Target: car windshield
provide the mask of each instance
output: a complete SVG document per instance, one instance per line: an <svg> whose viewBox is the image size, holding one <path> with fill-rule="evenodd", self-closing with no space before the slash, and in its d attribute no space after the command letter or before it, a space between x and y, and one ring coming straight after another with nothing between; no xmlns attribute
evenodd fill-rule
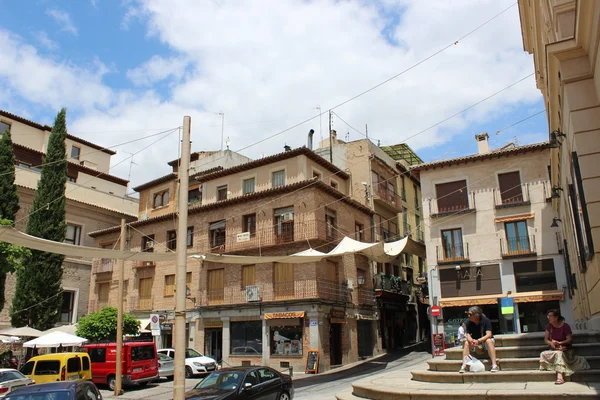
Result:
<svg viewBox="0 0 600 400"><path fill-rule="evenodd" d="M189 348L187 349L186 350L186 358L199 357L200 357L204 356L193 349Z"/></svg>
<svg viewBox="0 0 600 400"><path fill-rule="evenodd" d="M160 360L165 361L171 361L172 359L172 358L162 353L158 353L158 356Z"/></svg>
<svg viewBox="0 0 600 400"><path fill-rule="evenodd" d="M244 374L242 372L234 371L222 371L220 372L214 372L209 375L201 382L194 388L199 389L210 389L232 391L237 389L240 385Z"/></svg>
<svg viewBox="0 0 600 400"><path fill-rule="evenodd" d="M36 393L29 393L20 395L18 394L10 394L3 399L6 400L71 400L72 398L69 392L65 391L48 391L50 392Z"/></svg>
<svg viewBox="0 0 600 400"><path fill-rule="evenodd" d="M4 371L0 372L0 382L5 382L13 380L21 379L26 378L24 375L19 372L15 370L16 371Z"/></svg>

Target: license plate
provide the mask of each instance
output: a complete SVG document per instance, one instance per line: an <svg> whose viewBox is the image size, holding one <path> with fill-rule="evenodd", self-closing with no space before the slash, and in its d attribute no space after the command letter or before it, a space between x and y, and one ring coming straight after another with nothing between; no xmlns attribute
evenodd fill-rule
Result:
<svg viewBox="0 0 600 400"><path fill-rule="evenodd" d="M68 379L69 381L78 380L79 378L79 376L75 375L71 376L70 375Z"/></svg>
<svg viewBox="0 0 600 400"><path fill-rule="evenodd" d="M213 366L209 366L211 367L206 367L207 371L210 370L210 371L215 370L215 367Z"/></svg>
<svg viewBox="0 0 600 400"><path fill-rule="evenodd" d="M135 369L134 367L133 372L142 372L143 369L140 367L136 368Z"/></svg>

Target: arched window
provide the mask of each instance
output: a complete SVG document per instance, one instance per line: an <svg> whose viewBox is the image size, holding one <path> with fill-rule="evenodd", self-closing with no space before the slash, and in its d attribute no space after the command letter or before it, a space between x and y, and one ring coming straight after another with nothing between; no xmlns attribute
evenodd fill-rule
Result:
<svg viewBox="0 0 600 400"><path fill-rule="evenodd" d="M165 191L162 195L162 205L165 206L169 203L169 191Z"/></svg>
<svg viewBox="0 0 600 400"><path fill-rule="evenodd" d="M162 194L155 194L154 197L153 204L154 208L160 207L162 204Z"/></svg>

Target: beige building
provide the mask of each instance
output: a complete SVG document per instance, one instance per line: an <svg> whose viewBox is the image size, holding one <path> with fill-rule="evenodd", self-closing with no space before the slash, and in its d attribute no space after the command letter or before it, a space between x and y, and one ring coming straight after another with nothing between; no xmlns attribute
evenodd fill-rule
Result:
<svg viewBox="0 0 600 400"><path fill-rule="evenodd" d="M222 264L189 259L187 265L188 307L186 333L188 346L231 365L248 363L270 365L279 369L290 365L303 370L309 350L319 350L320 371L379 353L373 276L368 259L360 255L349 255L316 262L300 264L262 263L247 265ZM176 177L161 178L137 187L141 199L154 198L169 191L150 211L145 200L140 203L140 214L147 214L146 218L129 224L127 242L130 249L159 252L174 251L178 245L185 245L191 251L261 256L282 256L311 248L323 252L331 251L345 235L371 242L371 232L362 228L370 226L371 208L347 197L351 183L348 174L305 147L225 168L211 166L207 171L199 170L190 178L188 232L187 238L176 238ZM173 346L175 261L154 263L125 262L126 309L146 322L152 312L161 315L161 335L156 338L159 347ZM97 268L91 280L93 309L116 304L117 290L111 260L96 260ZM112 247L116 245L120 228L115 226L91 233L97 246Z"/></svg>
<svg viewBox="0 0 600 400"><path fill-rule="evenodd" d="M552 192L548 177L548 169L550 150L547 142L519 147L512 144L490 151L487 134L476 135L479 149L478 154L426 163L413 167L412 171L420 177L423 199L423 213L431 303L442 306L442 314L439 318L439 330L445 332L447 343L454 343L458 325L465 319L468 306L480 305L492 322L494 333L517 333L543 331L547 323L546 312L550 309L559 308L569 323L573 323L571 274L570 265L557 228L551 228L556 212L552 205Z"/></svg>
<svg viewBox="0 0 600 400"><path fill-rule="evenodd" d="M537 86L544 98L550 132L551 153L550 157L551 183L555 190L553 206L558 214L557 224L560 228L560 240L565 243L574 276L574 291L573 304L577 328L600 329L600 216L600 52L600 2L591 0L548 0L532 1L518 0L524 48L533 55Z"/></svg>
<svg viewBox="0 0 600 400"><path fill-rule="evenodd" d="M87 233L118 224L122 218L132 221L136 219L139 201L126 195L128 181L109 174L110 162L111 157L115 152L71 135L67 135L66 143L68 160L68 180L65 191L66 201L67 243L85 246L94 246L94 241ZM16 217L16 226L19 231L26 231L27 216L31 209L40 174L42 159L46 151L51 128L4 111L0 110L0 135L8 128L11 132L16 164L15 178L20 199L20 209ZM64 260L62 285L64 290L60 324L74 323L83 315L88 313L89 292L92 264L90 260L68 258ZM15 289L15 275L8 275L5 292L6 304L0 315L0 327L10 326L10 317L8 312Z"/></svg>
<svg viewBox="0 0 600 400"><path fill-rule="evenodd" d="M391 263L374 263L372 267L375 279L374 283L380 312L380 327L383 348L389 350L424 339L424 330L427 326L426 309L424 298L427 294L426 282L418 278L425 275L425 246L421 225L421 194L419 181L408 172L409 161L420 160L407 145L380 147L368 139L346 142L338 139L335 131L331 131L333 136L322 141L316 152L350 175L349 186L350 197L375 211L373 217L368 227L376 241L394 242L408 236L417 246L410 246L419 250L414 254L403 253ZM335 181L335 177L330 177L332 185Z"/></svg>

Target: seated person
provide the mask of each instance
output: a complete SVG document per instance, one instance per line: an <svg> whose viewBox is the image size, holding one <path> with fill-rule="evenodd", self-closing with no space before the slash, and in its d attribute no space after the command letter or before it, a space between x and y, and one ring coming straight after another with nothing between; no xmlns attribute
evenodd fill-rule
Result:
<svg viewBox="0 0 600 400"><path fill-rule="evenodd" d="M468 320L466 324L466 340L463 346L463 363L458 373L462 373L466 372L466 364L470 352L475 351L478 347L483 346L483 349L487 350L492 363L491 372L498 372L499 370L497 363L495 345L492 332L491 322L483 313L480 307L474 306L469 308L468 313Z"/></svg>

